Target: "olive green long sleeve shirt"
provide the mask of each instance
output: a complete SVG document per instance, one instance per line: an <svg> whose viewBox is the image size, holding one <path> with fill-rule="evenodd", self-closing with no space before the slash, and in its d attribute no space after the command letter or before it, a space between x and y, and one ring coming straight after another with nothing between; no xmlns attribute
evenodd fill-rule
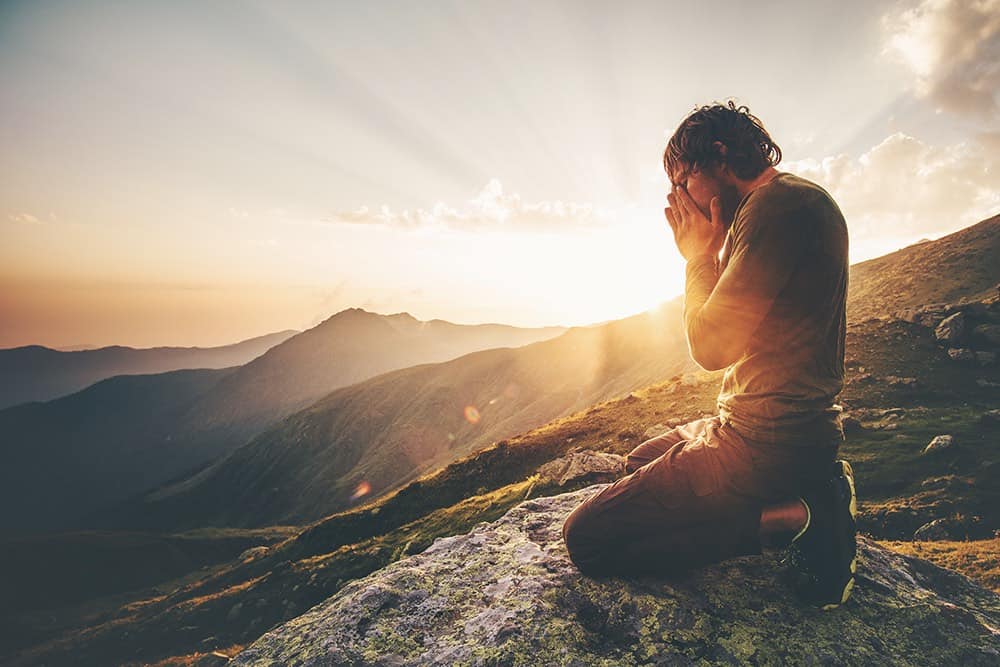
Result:
<svg viewBox="0 0 1000 667"><path fill-rule="evenodd" d="M832 197L818 185L788 172L781 172L771 180L748 193L737 208L720 259L708 255L694 258L687 263L684 317L688 348L693 359L705 370L726 369L717 402L721 418L748 439L774 444L823 446L842 439L841 407L834 402L843 387L848 275L848 234L844 217Z"/></svg>

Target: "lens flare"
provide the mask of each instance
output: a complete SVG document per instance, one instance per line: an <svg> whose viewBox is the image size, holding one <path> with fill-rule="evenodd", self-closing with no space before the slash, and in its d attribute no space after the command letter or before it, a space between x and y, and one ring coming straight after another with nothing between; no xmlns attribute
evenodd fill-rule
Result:
<svg viewBox="0 0 1000 667"><path fill-rule="evenodd" d="M361 481L358 485L354 492L351 494L350 500L354 501L370 493L371 487L368 481Z"/></svg>
<svg viewBox="0 0 1000 667"><path fill-rule="evenodd" d="M464 410L464 415L467 421L473 424L477 424L480 419L480 414L476 407L472 405L467 405Z"/></svg>

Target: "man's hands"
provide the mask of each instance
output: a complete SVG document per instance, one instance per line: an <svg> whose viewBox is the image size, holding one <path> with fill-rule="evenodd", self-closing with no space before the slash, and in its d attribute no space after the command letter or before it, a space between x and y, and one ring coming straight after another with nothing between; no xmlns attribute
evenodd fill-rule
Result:
<svg viewBox="0 0 1000 667"><path fill-rule="evenodd" d="M672 190L667 196L670 206L664 209L665 215L674 233L675 242L682 256L688 261L701 255L717 256L725 240L726 230L721 220L721 203L718 197L713 197L710 204L711 219L706 218L684 187L679 187Z"/></svg>

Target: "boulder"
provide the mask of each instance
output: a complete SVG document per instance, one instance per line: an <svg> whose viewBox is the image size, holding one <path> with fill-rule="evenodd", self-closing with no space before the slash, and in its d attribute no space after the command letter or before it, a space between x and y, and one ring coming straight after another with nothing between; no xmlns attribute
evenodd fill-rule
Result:
<svg viewBox="0 0 1000 667"><path fill-rule="evenodd" d="M576 451L542 465L537 471L543 481L554 481L560 486L580 480L603 481L612 481L622 476L625 469L625 457L609 453L584 449Z"/></svg>
<svg viewBox="0 0 1000 667"><path fill-rule="evenodd" d="M851 434L858 433L864 430L864 428L860 420L852 416L843 416L841 420L841 424L845 434Z"/></svg>
<svg viewBox="0 0 1000 667"><path fill-rule="evenodd" d="M860 536L858 578L852 598L844 606L825 612L800 602L785 583L774 555L746 556L691 571L640 577L589 578L580 574L567 555L560 530L571 509L607 485L598 484L570 493L524 501L493 522L477 524L470 533L438 539L422 553L406 557L349 584L300 616L268 631L233 658L231 665L495 665L884 664L938 664L995 665L1000 658L1000 597L954 572L887 550Z"/></svg>
<svg viewBox="0 0 1000 667"><path fill-rule="evenodd" d="M884 380L888 383L889 386L895 389L918 389L920 385L919 379L912 377L903 377L891 375L885 376Z"/></svg>
<svg viewBox="0 0 1000 667"><path fill-rule="evenodd" d="M922 526L913 534L913 541L924 541L947 540L952 539L952 532L947 519L940 518L932 521Z"/></svg>
<svg viewBox="0 0 1000 667"><path fill-rule="evenodd" d="M954 437L951 435L938 435L933 438L921 453L926 454L933 452L940 452L952 448L954 445Z"/></svg>
<svg viewBox="0 0 1000 667"><path fill-rule="evenodd" d="M966 331L965 315L961 312L957 312L941 320L935 329L935 337L938 341L946 343L958 343L964 338Z"/></svg>
<svg viewBox="0 0 1000 667"><path fill-rule="evenodd" d="M655 437L669 430L669 427L661 423L657 423L649 427L645 430L643 435L646 439L650 439Z"/></svg>
<svg viewBox="0 0 1000 667"><path fill-rule="evenodd" d="M948 356L954 361L967 362L971 362L976 360L976 355L970 348L949 348L947 351Z"/></svg>

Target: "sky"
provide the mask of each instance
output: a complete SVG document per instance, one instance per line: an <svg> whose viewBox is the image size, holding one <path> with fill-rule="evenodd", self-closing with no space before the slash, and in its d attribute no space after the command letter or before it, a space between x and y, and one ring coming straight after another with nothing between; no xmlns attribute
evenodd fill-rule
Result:
<svg viewBox="0 0 1000 667"><path fill-rule="evenodd" d="M279 330L308 328L348 307L463 323L497 322L521 326L582 325L633 315L683 293L684 265L662 212L669 185L660 163L665 142L685 115L701 104L734 99L760 118L784 152L778 168L809 178L832 192L848 222L853 263L951 232L1000 212L1000 0L793 2L491 2L74 2L0 0L0 346L221 345Z"/></svg>

